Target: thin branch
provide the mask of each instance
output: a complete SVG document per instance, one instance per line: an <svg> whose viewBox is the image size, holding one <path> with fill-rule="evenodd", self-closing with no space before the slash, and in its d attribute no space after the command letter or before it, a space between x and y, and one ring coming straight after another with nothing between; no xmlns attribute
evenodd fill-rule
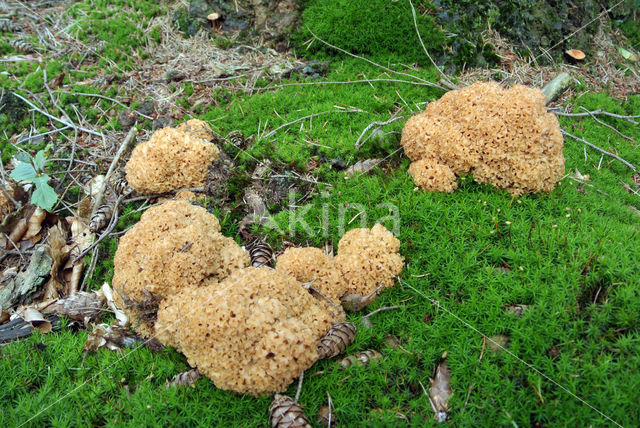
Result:
<svg viewBox="0 0 640 428"><path fill-rule="evenodd" d="M441 75L444 81L447 85L447 87L457 87L444 73L436 64L429 53L423 41L418 27L416 13L412 0L408 0L411 8L414 25L418 38L423 49L426 55L431 63Z"/></svg>
<svg viewBox="0 0 640 428"><path fill-rule="evenodd" d="M324 81L302 82L288 83L263 87L265 88L258 88L257 91L263 91L293 86L312 86L327 85L350 84L368 83L377 82L403 83L418 86L426 86L433 87L430 82L411 81L399 79L392 79L378 78L376 79L364 79L349 81Z"/></svg>
<svg viewBox="0 0 640 428"><path fill-rule="evenodd" d="M379 130L383 126L387 125L404 118L403 116L393 117L386 121L375 121L368 125L362 132L354 144L355 149L360 149L362 145L372 137L375 133L375 131ZM363 140L364 135L373 127L376 127L376 130L370 134L367 138Z"/></svg>
<svg viewBox="0 0 640 428"><path fill-rule="evenodd" d="M325 41L319 37L308 27L306 27L313 37L322 43L330 47L355 58L359 59L371 64L391 73L408 77L418 80L424 83L428 86L447 91L446 89L434 83L428 81L417 76L407 73L399 72L384 66L368 59L364 57L349 52L344 49L337 46L331 44Z"/></svg>
<svg viewBox="0 0 640 428"><path fill-rule="evenodd" d="M304 378L304 372L303 370L299 378L296 394L294 400L297 403L299 399L301 392L303 382Z"/></svg>
<svg viewBox="0 0 640 428"><path fill-rule="evenodd" d="M382 307L364 316L363 318L367 318L372 316L380 312L390 310L400 309L400 306L394 305L395 306L386 307Z"/></svg>
<svg viewBox="0 0 640 428"><path fill-rule="evenodd" d="M637 121L633 120L634 119L640 118L640 115L621 115L609 112L599 109L592 111L588 111L584 113L570 113L554 108L548 109L555 114L560 116L571 117L580 117L598 115L602 115L617 118L626 121L635 125L639 125Z"/></svg>
<svg viewBox="0 0 640 428"><path fill-rule="evenodd" d="M605 155L617 160L635 172L638 171L636 167L627 161L620 157L597 146L580 137L575 136L561 129L562 134L567 136L588 146L596 150Z"/></svg>
<svg viewBox="0 0 640 428"><path fill-rule="evenodd" d="M138 132L137 128L134 125L129 131L123 142L117 152L109 168L102 184L97 194L92 210L91 216L95 215L96 212L102 203L103 198L105 189L109 179L111 176L122 155L133 142Z"/></svg>
<svg viewBox="0 0 640 428"><path fill-rule="evenodd" d="M38 112L55 121L60 123L92 135L98 136L104 138L103 134L86 128L77 126L64 120L54 116L39 108L32 103L27 99L16 92L12 92L12 94L20 99L29 105L33 109Z"/></svg>
<svg viewBox="0 0 640 428"><path fill-rule="evenodd" d="M77 95L81 96L94 97L102 99L113 102L126 109L129 109L129 107L115 99L103 95L97 94L85 93L72 92L66 94L73 95ZM140 112L136 110L133 111L138 114L140 116L148 120L153 120L153 118Z"/></svg>
<svg viewBox="0 0 640 428"><path fill-rule="evenodd" d="M612 130L620 136L626 139L631 141L635 141L634 138L628 136L624 134L618 130L613 126L606 123L598 119L595 115L591 114L590 114L591 118L600 124ZM580 106L580 108L590 113L587 109L583 106Z"/></svg>
<svg viewBox="0 0 640 428"><path fill-rule="evenodd" d="M269 138L274 135L281 129L311 118L327 114L338 113L364 113L364 111L359 109L353 109L351 110L334 110L326 111L305 116L290 122L284 124L280 126L263 136L261 139L265 139Z"/></svg>

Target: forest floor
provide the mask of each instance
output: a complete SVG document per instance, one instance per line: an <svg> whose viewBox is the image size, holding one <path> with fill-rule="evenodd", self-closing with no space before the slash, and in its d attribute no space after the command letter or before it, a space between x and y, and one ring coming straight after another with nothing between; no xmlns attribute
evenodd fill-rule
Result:
<svg viewBox="0 0 640 428"><path fill-rule="evenodd" d="M245 189L259 189L272 221L255 229L277 250L288 244L321 246L336 244L345 229L383 223L398 236L406 265L397 285L383 293L365 312L392 305L400 308L375 314L371 328L362 328L346 353L375 348L385 357L380 361L342 371L333 361L320 361L307 371L299 400L313 422L330 394L338 426L426 426L438 424L421 385L427 386L446 350L451 377L450 423L456 426L572 426L635 425L640 418L636 392L640 389L640 203L638 171L572 138L564 139L565 175L551 193L515 197L465 176L453 194L419 192L407 171L409 163L399 144L403 122L447 91L423 84L443 78L435 67L410 66L390 60L381 66L336 50L327 64L309 57L204 32L187 39L171 23L178 2L84 0L70 4L52 1L21 3L20 28L3 32L0 41L0 84L4 106L0 111L3 180L18 152L47 151L46 170L59 199L50 212L60 217L79 216L85 195L83 184L106 170L132 125L139 129L137 141L146 141L157 128L196 118L209 122L232 166L223 194L201 200L219 219L224 234L238 239L239 222L246 216ZM88 330L73 328L65 318L59 330L0 345L0 426L268 426L269 397L253 398L218 389L205 377L192 388L164 388L166 380L189 368L184 356L169 347L157 352L141 345L117 352L101 349L83 356ZM575 83L553 106L563 129L640 168L640 127L632 116L640 114L639 63L618 56L619 36L610 28L594 35L601 54L582 62L541 66L525 58L507 56L508 45L494 35L494 43L505 59L497 68L469 69L450 77L460 87L482 78L541 87L564 70L572 74ZM89 291L111 282L118 239L157 198L129 198L111 232L86 259L88 271L81 288ZM7 269L28 264L28 247L23 255L9 251L0 256L0 284ZM355 144L369 124L404 117L381 128L358 149ZM374 169L353 174L344 171L365 159L376 160ZM569 114L603 110L626 118ZM11 41L19 37L33 44L32 51ZM253 177L257 167L265 171L258 184ZM349 314L349 319L359 325L362 314ZM640 48L631 41L628 51Z"/></svg>

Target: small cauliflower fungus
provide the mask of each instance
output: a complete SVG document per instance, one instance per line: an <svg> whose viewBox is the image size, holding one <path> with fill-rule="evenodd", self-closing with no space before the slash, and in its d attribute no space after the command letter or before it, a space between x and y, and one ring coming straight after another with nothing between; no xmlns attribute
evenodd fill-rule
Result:
<svg viewBox="0 0 640 428"><path fill-rule="evenodd" d="M209 166L219 157L219 149L213 144L208 141L213 135L210 127L204 122L193 119L175 128L163 128L156 131L149 140L138 145L134 149L130 159L126 165L126 178L131 187L140 193L161 193L180 188L202 186L205 182Z"/></svg>
<svg viewBox="0 0 640 428"><path fill-rule="evenodd" d="M160 306L155 327L157 338L164 344L175 347L187 357L189 363L211 379L218 388L254 395L261 395L284 391L291 382L318 359L317 344L331 327L331 319L314 298L290 275L267 268L245 268L234 272L226 279L218 283L212 280L206 280L208 285L197 288L187 288L167 298Z"/></svg>
<svg viewBox="0 0 640 428"><path fill-rule="evenodd" d="M291 275L300 283L308 284L324 296L311 292L333 317L336 322L344 321L345 315L340 306L340 299L346 291L346 287L340 273L336 268L331 257L319 248L309 247L289 247L277 259L276 270ZM325 299L331 299L330 303Z"/></svg>
<svg viewBox="0 0 640 428"><path fill-rule="evenodd" d="M425 111L409 119L403 129L401 142L407 155L412 162L409 171L417 185L426 191L453 192L457 186L455 175L470 173L478 183L487 183L516 195L524 193L550 192L564 173L563 140L556 116L546 111L545 98L540 90L517 85L505 90L496 83L477 82L472 85L458 90L448 92L437 101L427 104Z"/></svg>
<svg viewBox="0 0 640 428"><path fill-rule="evenodd" d="M204 279L211 278L221 281L233 271L249 265L249 255L231 239L222 235L217 218L201 207L195 206L184 200L172 200L147 210L142 216L140 221L121 238L114 259L114 271L113 284L115 300L131 318L138 332L147 336L152 335L152 321L145 316L146 312L154 312L159 300L185 287L201 285Z"/></svg>
<svg viewBox="0 0 640 428"><path fill-rule="evenodd" d="M388 288L393 286L395 277L401 272L404 264L404 259L398 252L400 244L399 240L388 230L380 224L376 224L372 229L363 228L353 229L344 234L338 245L338 254L334 260L334 264L341 274L346 286L346 292L365 296L374 292L379 288Z"/></svg>

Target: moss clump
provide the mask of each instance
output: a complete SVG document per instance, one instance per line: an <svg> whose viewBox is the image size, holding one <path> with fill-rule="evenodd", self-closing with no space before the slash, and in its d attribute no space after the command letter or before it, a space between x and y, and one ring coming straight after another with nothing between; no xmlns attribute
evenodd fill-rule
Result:
<svg viewBox="0 0 640 428"><path fill-rule="evenodd" d="M293 35L293 45L301 52L307 48L306 43L312 36L307 27L319 37L350 52L372 58L391 57L401 62L427 65L428 61L421 47L415 30L410 6L408 1L391 2L386 0L372 0L365 2L354 0L314 0L302 2L303 11L301 29ZM437 26L433 18L417 12L417 22L424 42L431 54L440 54L444 51L445 35ZM316 41L308 47L310 52L321 55L336 54L334 50Z"/></svg>

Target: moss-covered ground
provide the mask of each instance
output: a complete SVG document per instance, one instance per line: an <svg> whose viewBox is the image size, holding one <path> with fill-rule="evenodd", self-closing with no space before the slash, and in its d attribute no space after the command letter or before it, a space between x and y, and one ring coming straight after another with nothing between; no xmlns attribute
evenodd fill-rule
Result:
<svg viewBox="0 0 640 428"><path fill-rule="evenodd" d="M225 102L213 102L198 115L223 136L236 129L255 140L245 152L228 143L223 148L234 158L239 170L250 171L257 161L270 158L280 171L303 171L314 160L313 174L321 183L316 194L295 212L285 210L273 215L274 226L260 230L276 248L285 240L320 246L327 241L337 243L343 228L371 226L378 220L397 232L406 264L398 285L384 292L365 312L395 304L401 308L373 315L371 328L361 327L349 353L373 347L385 356L379 363L342 370L332 360L318 362L306 373L300 401L313 421L330 394L339 426L436 426L432 410L422 390L446 350L451 376L450 424L454 426L634 426L640 418L637 396L640 385L640 333L639 196L626 190L624 183L635 189L632 170L569 138L565 142L566 175L551 194L516 197L464 177L453 195L418 192L407 172L408 161L398 149L403 120L385 127L386 136L369 140L359 151L353 145L363 129L373 121L386 121L398 108L406 119L444 92L413 84L384 81L367 83L298 85L303 79L297 75L280 83L292 85L246 93L220 90L214 95ZM101 349L82 358L87 332L64 329L0 347L0 426L267 426L270 397L254 398L219 390L207 379L198 380L195 388L164 388L165 380L189 368L184 357L170 348L155 354L145 347L115 352ZM122 88L85 83L105 72L118 73L139 66L138 49L157 43L150 19L167 11L154 1L82 1L70 8L80 39L104 40L108 47L90 61L64 57L50 59L41 64L31 62L3 65L10 73L0 75L0 83L5 89L43 93L43 67L50 78L66 69L65 82L71 84L74 92L94 92L116 98L126 95ZM618 119L602 119L636 141L626 140L587 117L559 119L564 128L640 166L640 127ZM576 111L580 106L628 115L640 113L640 95L631 95L622 100L578 86L569 102ZM105 110L122 111L119 105L79 96L58 100L70 116L76 108L104 131L120 129L114 116L101 113ZM382 70L352 57L334 56L326 81L393 78ZM100 244L101 257L90 284L93 288L111 280L117 237ZM339 158L349 165L366 158L386 159L377 169L348 179L329 165ZM439 75L431 68L411 68L391 53L384 65L435 82ZM35 123L46 132L46 120L36 114L12 121L0 115L9 136ZM238 208L226 211L216 207L224 232L232 237L237 230ZM267 132L304 116L343 109L360 109L358 113L329 113L282 128L272 138L262 138ZM136 204L127 206L115 231L123 231L139 218ZM496 335L509 336L505 351L492 351L486 338ZM0 138L4 163L16 152L4 134ZM529 305L521 318L508 313L509 305ZM2 54L14 53L7 43L1 42ZM389 347L389 335L396 337L399 346ZM348 316L359 325L361 313ZM589 176L583 184L576 178Z"/></svg>

